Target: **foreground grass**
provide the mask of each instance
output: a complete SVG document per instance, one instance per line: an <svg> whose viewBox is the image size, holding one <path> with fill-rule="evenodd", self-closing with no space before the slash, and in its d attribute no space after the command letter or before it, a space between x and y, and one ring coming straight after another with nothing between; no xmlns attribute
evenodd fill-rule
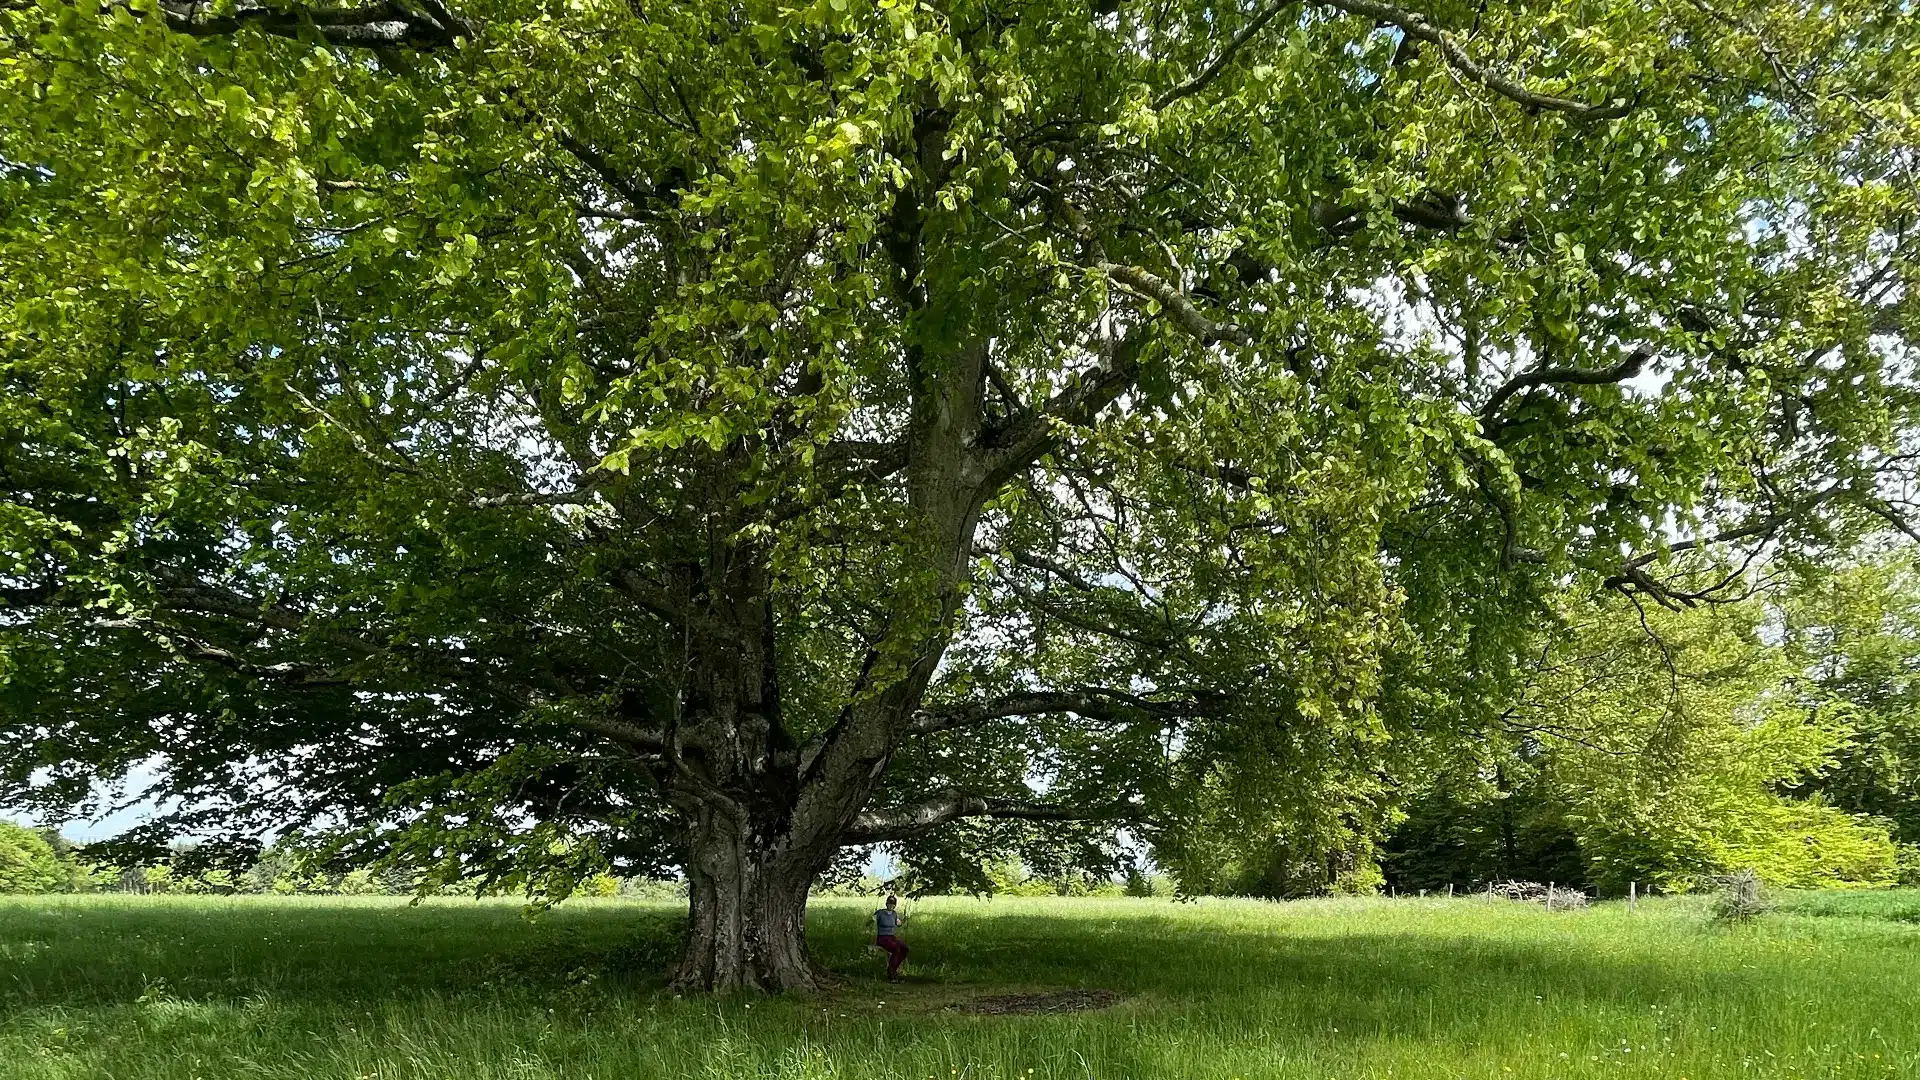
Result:
<svg viewBox="0 0 1920 1080"><path fill-rule="evenodd" d="M818 900L810 916L816 952L847 979L832 995L804 1000L674 998L659 987L682 913L661 904L576 900L530 923L515 903L294 898L0 898L0 1078L227 1080L231 1078L402 1078L887 1077L983 1080L1059 1078L1585 1078L1920 1077L1920 892L1791 898L1782 912L1742 927L1713 924L1699 902L1677 900L1567 914L1481 900L1174 903L1142 900L930 900L913 906L914 983L887 987L864 947L866 903ZM1072 987L1113 988L1128 997L1109 1011L1065 1015L971 1016L947 1006L981 994Z"/></svg>

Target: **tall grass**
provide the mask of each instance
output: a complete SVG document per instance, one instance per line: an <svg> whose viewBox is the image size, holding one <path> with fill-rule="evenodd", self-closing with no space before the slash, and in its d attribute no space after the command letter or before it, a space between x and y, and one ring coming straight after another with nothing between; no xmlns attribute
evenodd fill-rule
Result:
<svg viewBox="0 0 1920 1080"><path fill-rule="evenodd" d="M0 1077L38 1080L292 1078L490 1080L494 1078L888 1077L983 1080L1062 1078L1662 1078L1920 1077L1920 924L1920 892L1829 899L1788 897L1778 912L1742 926L1714 922L1704 901L1680 899L1563 913L1484 899L1262 903L1068 899L930 900L911 905L912 983L887 986L865 945L868 902L817 900L809 918L817 954L846 979L834 993L809 1000L673 998L659 983L682 913L667 905L621 900L573 901L531 922L514 903L343 898L0 897ZM1076 987L1117 989L1126 1000L1105 1012L981 1017L948 1007L977 995Z"/></svg>

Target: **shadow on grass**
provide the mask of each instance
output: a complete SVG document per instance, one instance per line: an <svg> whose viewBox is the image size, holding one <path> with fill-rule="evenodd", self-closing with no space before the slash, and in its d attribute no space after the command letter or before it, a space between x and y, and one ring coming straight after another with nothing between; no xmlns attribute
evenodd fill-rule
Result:
<svg viewBox="0 0 1920 1080"><path fill-rule="evenodd" d="M271 997L290 1000L344 999L363 1004L432 993L452 997L499 996L611 978L612 988L636 993L658 988L676 950L686 917L664 908L564 908L529 918L518 904L342 903L316 898L265 904L169 900L39 906L21 902L0 911L0 962L0 1003L14 1008L122 1003L158 993L191 999Z"/></svg>

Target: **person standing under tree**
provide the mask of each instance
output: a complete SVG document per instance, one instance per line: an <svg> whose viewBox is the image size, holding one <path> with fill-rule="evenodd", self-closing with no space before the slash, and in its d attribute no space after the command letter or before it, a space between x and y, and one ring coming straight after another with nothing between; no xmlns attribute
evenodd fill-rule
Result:
<svg viewBox="0 0 1920 1080"><path fill-rule="evenodd" d="M886 951L889 956L887 979L890 983L899 979L899 969L909 954L908 946L898 938L897 934L902 918L897 909L898 897L890 894L885 903L885 907L876 911L873 917L877 928L876 946Z"/></svg>

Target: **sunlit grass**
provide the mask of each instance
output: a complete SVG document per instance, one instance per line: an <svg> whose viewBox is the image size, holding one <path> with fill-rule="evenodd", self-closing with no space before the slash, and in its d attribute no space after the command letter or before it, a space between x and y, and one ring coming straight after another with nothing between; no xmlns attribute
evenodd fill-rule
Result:
<svg viewBox="0 0 1920 1080"><path fill-rule="evenodd" d="M0 1076L27 1078L383 1078L901 1077L952 1080L1107 1077L1468 1078L1920 1077L1920 922L1920 892L1789 897L1778 913L1739 927L1713 923L1703 902L1679 899L1564 914L1477 899L1263 903L1226 901L943 899L912 904L913 983L888 987L865 945L867 902L817 900L810 917L816 953L846 980L834 994L812 999L676 999L659 988L682 913L668 906L625 901L573 901L531 922L516 903L337 898L0 898ZM1063 1015L973 1016L947 1008L977 995L1076 987L1117 989L1127 999L1107 1011Z"/></svg>

